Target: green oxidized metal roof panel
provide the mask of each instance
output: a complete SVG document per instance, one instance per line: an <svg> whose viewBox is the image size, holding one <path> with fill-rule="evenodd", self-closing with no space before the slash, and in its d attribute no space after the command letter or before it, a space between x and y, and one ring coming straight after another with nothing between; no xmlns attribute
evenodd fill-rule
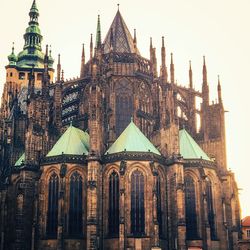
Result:
<svg viewBox="0 0 250 250"><path fill-rule="evenodd" d="M14 166L17 167L19 167L24 163L25 159L25 154L24 152L16 162Z"/></svg>
<svg viewBox="0 0 250 250"><path fill-rule="evenodd" d="M195 141L185 129L183 129L179 131L180 150L180 154L182 155L184 159L202 159L211 161L211 160L207 155Z"/></svg>
<svg viewBox="0 0 250 250"><path fill-rule="evenodd" d="M125 151L136 152L151 152L160 155L160 153L155 147L146 137L133 122L132 120L129 125L127 127L117 139L111 146L107 152L104 154L111 154Z"/></svg>
<svg viewBox="0 0 250 250"><path fill-rule="evenodd" d="M47 153L47 157L52 156L56 156L64 154L67 155L81 155L85 154L86 155L88 154L89 144L89 137L87 133L71 125L70 126L59 139L48 154Z"/></svg>

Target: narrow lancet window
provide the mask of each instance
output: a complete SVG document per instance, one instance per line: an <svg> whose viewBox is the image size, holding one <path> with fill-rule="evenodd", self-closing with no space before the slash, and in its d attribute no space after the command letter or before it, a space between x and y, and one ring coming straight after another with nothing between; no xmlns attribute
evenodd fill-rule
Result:
<svg viewBox="0 0 250 250"><path fill-rule="evenodd" d="M145 234L145 218L144 197L144 177L142 173L138 170L137 170L132 173L131 182L131 233L135 236L141 236Z"/></svg>
<svg viewBox="0 0 250 250"><path fill-rule="evenodd" d="M82 189L83 183L81 175L77 172L75 172L71 175L70 180L70 196L69 217L69 234L72 236L81 236L83 231L82 215L83 211L82 200Z"/></svg>
<svg viewBox="0 0 250 250"><path fill-rule="evenodd" d="M55 172L50 176L49 181L49 186L48 184L49 189L48 202L47 222L47 236L50 238L56 238L57 236L58 216L58 201L59 183L59 179Z"/></svg>
<svg viewBox="0 0 250 250"><path fill-rule="evenodd" d="M109 216L108 220L109 226L109 235L112 236L119 236L119 178L118 174L114 171L110 174L109 181Z"/></svg>
<svg viewBox="0 0 250 250"><path fill-rule="evenodd" d="M196 205L196 201L195 186L193 178L189 176L186 176L185 179L185 198L186 218L186 225L187 239L197 239L198 235L197 230L197 220Z"/></svg>
<svg viewBox="0 0 250 250"><path fill-rule="evenodd" d="M161 190L161 180L159 175L158 174L156 181L156 189L157 205L157 220L159 227L159 235L162 236L162 207Z"/></svg>

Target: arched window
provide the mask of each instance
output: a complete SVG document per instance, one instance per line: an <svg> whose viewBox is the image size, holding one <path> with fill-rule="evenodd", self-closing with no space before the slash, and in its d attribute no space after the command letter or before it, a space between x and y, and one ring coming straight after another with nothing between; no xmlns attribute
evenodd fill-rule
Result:
<svg viewBox="0 0 250 250"><path fill-rule="evenodd" d="M69 216L69 234L72 236L81 236L83 231L82 224L82 214L83 210L82 201L82 186L83 184L81 175L77 172L75 172L71 175L70 180L70 195Z"/></svg>
<svg viewBox="0 0 250 250"><path fill-rule="evenodd" d="M117 95L116 98L116 136L119 136L128 125L130 123L133 112L132 97L128 95L124 94L125 95Z"/></svg>
<svg viewBox="0 0 250 250"><path fill-rule="evenodd" d="M144 198L144 177L142 173L138 170L137 170L132 173L131 182L131 233L135 236L140 236L144 234L145 232L145 219Z"/></svg>
<svg viewBox="0 0 250 250"><path fill-rule="evenodd" d="M214 209L213 204L213 200L212 187L211 180L207 179L206 182L206 190L207 202L207 206L208 212L207 210L208 217L209 227L210 225L211 240L216 240L217 237L216 236L215 219Z"/></svg>
<svg viewBox="0 0 250 250"><path fill-rule="evenodd" d="M109 225L109 234L112 236L118 236L119 234L119 178L118 174L114 171L113 171L110 176L109 179L109 217L108 221Z"/></svg>
<svg viewBox="0 0 250 250"><path fill-rule="evenodd" d="M196 205L196 201L195 186L193 178L189 176L186 176L185 179L185 199L186 219L186 223L187 239L195 239L198 237L197 228L197 222Z"/></svg>
<svg viewBox="0 0 250 250"><path fill-rule="evenodd" d="M58 215L58 201L59 183L59 179L55 172L50 177L49 179L49 183L48 188L49 186L48 203L47 222L47 234L49 238L55 238L57 237L57 233Z"/></svg>
<svg viewBox="0 0 250 250"><path fill-rule="evenodd" d="M158 174L156 181L156 189L157 205L157 219L159 227L159 234L161 237L162 233L162 207L161 190L161 182L160 177Z"/></svg>

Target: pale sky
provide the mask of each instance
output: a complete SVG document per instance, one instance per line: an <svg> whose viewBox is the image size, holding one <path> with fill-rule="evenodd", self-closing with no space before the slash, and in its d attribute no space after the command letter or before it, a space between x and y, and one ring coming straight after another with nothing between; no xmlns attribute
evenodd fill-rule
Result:
<svg viewBox="0 0 250 250"><path fill-rule="evenodd" d="M160 62L160 55L161 37L165 35L165 43L169 62L170 53L174 52L175 74L179 84L184 85L188 84L188 61L192 60L194 83L197 90L201 90L202 70L202 56L206 56L211 101L217 98L216 88L217 84L217 75L220 75L225 110L229 111L226 116L227 152L228 166L235 174L240 189L242 216L250 215L250 164L247 160L247 156L250 152L250 134L249 130L250 112L249 98L250 86L249 78L250 68L250 0L157 0L153 1L145 0L120 0L120 11L131 33L136 27L138 47L143 57L149 58L149 40L151 36L158 55L158 66ZM36 0L40 13L39 23L44 39L42 44L44 49L46 44L52 45L52 53L55 59L60 52L62 65L67 79L79 76L82 43L85 43L86 55L89 55L89 39L92 32L95 36L97 15L101 14L102 39L104 39L110 25L117 11L117 1L104 0ZM1 92L5 81L5 66L8 62L7 57L11 53L12 42L15 42L15 52L21 52L24 43L23 36L29 20L28 13L33 0L0 0L0 86Z"/></svg>

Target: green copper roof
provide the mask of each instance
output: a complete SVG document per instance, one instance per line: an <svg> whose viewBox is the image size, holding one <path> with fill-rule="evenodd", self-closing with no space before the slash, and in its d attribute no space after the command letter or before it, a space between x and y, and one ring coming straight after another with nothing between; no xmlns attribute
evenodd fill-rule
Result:
<svg viewBox="0 0 250 250"><path fill-rule="evenodd" d="M85 154L86 155L88 154L89 146L89 137L87 133L71 125L68 128L59 139L48 154L47 153L47 157L52 156L58 156L63 154L67 155L81 155Z"/></svg>
<svg viewBox="0 0 250 250"><path fill-rule="evenodd" d="M134 124L132 120L129 125L127 127L112 145L109 149L105 154L111 154L125 151L138 152L151 152L160 155L160 153L154 146L139 129L135 124Z"/></svg>
<svg viewBox="0 0 250 250"><path fill-rule="evenodd" d="M24 163L25 159L25 154L24 152L16 162L14 166L17 167L19 167Z"/></svg>
<svg viewBox="0 0 250 250"><path fill-rule="evenodd" d="M201 148L194 140L190 135L185 129L183 129L179 131L180 150L180 154L182 155L184 159L202 159L211 161L211 160L207 155Z"/></svg>

